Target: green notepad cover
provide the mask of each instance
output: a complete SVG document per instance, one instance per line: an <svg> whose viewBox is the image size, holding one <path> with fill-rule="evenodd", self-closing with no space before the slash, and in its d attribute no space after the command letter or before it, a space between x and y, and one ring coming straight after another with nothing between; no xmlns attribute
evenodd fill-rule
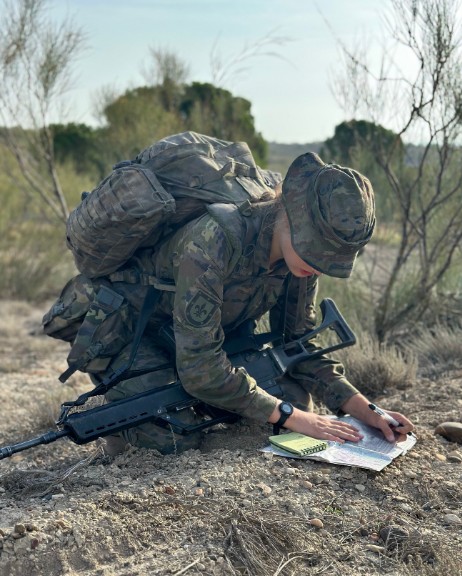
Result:
<svg viewBox="0 0 462 576"><path fill-rule="evenodd" d="M279 435L271 436L269 438L270 443L284 450L301 456L315 453L327 449L328 445L326 441L317 439L294 432L290 432Z"/></svg>

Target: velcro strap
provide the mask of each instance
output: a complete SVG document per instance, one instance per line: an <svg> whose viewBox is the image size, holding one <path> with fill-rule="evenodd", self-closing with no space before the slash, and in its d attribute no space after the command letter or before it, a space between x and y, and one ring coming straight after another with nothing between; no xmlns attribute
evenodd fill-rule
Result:
<svg viewBox="0 0 462 576"><path fill-rule="evenodd" d="M160 279L155 276L132 269L124 269L112 273L107 276L111 282L125 282L131 284L138 284L142 286L152 286L158 290L176 292L176 287L173 281Z"/></svg>

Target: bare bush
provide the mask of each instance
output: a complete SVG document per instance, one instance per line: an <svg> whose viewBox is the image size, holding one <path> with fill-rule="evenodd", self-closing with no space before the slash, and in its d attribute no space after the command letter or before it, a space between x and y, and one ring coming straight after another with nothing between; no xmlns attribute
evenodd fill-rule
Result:
<svg viewBox="0 0 462 576"><path fill-rule="evenodd" d="M378 142L369 143L369 149L388 181L398 213L396 226L400 239L393 261L380 294L375 294L376 304L374 313L375 331L381 342L407 322L420 318L428 307L432 294L440 292L455 256L459 255L462 236L462 179L460 169L462 154L459 147L462 125L462 76L460 72L461 48L456 0L392 0L392 11L386 25L395 47L385 47L377 72L369 62L370 46L351 50L342 45L344 68L335 86L339 103L353 117L361 116L374 123L392 127L396 135L395 144L385 148ZM407 148L408 154L397 164L395 150L405 139L420 142L420 147ZM403 63L407 58L413 63L410 70L403 70Z"/></svg>
<svg viewBox="0 0 462 576"><path fill-rule="evenodd" d="M63 220L68 216L68 209L56 168L53 145L53 137L50 127L50 116L58 110L63 95L69 88L73 63L83 46L84 37L81 31L68 20L56 26L46 16L46 0L3 0L0 21L0 116L3 126L0 134L0 140L16 159L22 176L19 181L13 172L9 172L9 163L2 167L10 174L13 186L24 194L28 200L38 201L43 208L43 215L52 215Z"/></svg>

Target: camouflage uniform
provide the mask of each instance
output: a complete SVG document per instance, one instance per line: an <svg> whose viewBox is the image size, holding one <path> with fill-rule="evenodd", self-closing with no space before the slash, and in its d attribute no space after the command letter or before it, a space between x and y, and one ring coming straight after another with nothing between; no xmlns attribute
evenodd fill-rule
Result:
<svg viewBox="0 0 462 576"><path fill-rule="evenodd" d="M222 347L225 334L249 319L259 320L269 310L272 328L279 326L285 303L286 334L289 338L299 336L315 325L315 302L318 277L292 278L284 261L269 265L272 238L278 202L238 206L226 204L211 204L207 214L186 225L154 251L140 251L130 264L163 281L174 281L176 292L164 292L150 323L151 334L164 322L173 319L176 344L176 365L182 385L191 395L205 402L262 422L267 422L276 405L276 398L269 395L241 368L232 367ZM304 260L315 268L332 276L347 277L350 273L356 253L370 238L374 225L372 188L367 180L352 170L326 165L315 154L305 154L293 163L283 184L283 200L291 226L293 247ZM304 410L310 406L311 392L335 412L357 391L344 376L342 365L327 357L321 357L299 365L283 378L282 386L285 398ZM159 435L159 427L144 425L142 436L134 429L126 433L125 438L136 445L157 448L163 452L184 449L199 441L198 437L181 446L182 439ZM111 400L138 392L154 384L150 374L144 381L133 379L120 384L107 396ZM162 384L156 376L156 385Z"/></svg>

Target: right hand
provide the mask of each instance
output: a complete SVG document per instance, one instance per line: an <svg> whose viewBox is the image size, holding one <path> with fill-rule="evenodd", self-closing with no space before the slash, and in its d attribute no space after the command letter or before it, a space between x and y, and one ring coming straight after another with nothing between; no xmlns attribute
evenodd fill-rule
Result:
<svg viewBox="0 0 462 576"><path fill-rule="evenodd" d="M359 442L363 437L355 427L347 423L332 418L327 416L323 416L312 413L305 412L295 408L293 413L285 422L284 427L292 431L297 432L319 439L327 440L342 443L346 441ZM280 414L279 409L276 407L269 420L270 424L278 421Z"/></svg>

